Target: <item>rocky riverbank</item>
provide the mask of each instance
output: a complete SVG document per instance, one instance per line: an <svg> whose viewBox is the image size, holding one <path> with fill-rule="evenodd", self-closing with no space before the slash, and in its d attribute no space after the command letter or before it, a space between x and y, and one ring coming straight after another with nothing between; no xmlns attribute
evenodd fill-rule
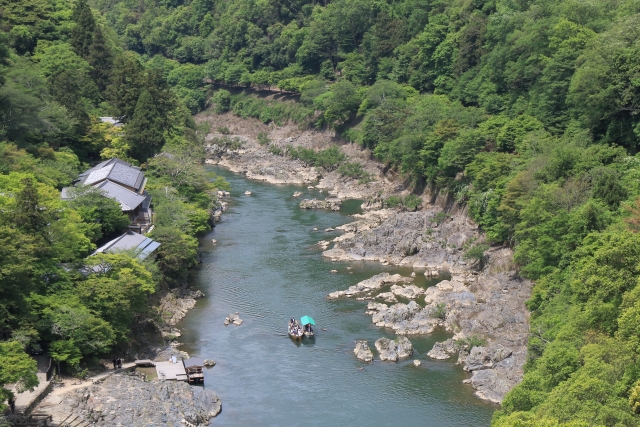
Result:
<svg viewBox="0 0 640 427"><path fill-rule="evenodd" d="M452 277L425 291L407 284L411 279L406 277L389 284L388 278L376 277L343 291L333 292L328 298L352 297L370 301L367 311L376 325L393 329L399 335L428 334L439 326L453 333L453 338L435 345L428 355L435 359L447 359L457 354L458 361L472 376L466 381L473 386L478 397L499 404L507 392L522 379L528 333L528 313L524 304L530 295L532 283L519 277L512 261L512 251L506 248L491 248L486 254L481 264L463 259L465 250L483 240L483 235L467 216L465 207L456 205L448 197L430 193L422 195L423 209L416 212L402 212L395 209L382 209L382 201L391 194L406 195L408 191L403 184L394 180L393 174L371 159L371 153L360 149L352 144L341 144L340 148L350 161L358 161L373 178L373 182L365 183L311 167L306 167L302 162L275 154L286 146L325 149L337 142L333 135L315 130L301 131L294 127L275 127L226 115L219 116L205 113L196 119L214 126L228 126L237 143L230 145L219 144L224 135L212 134L207 137L208 164L217 164L248 177L273 183L315 184L315 188L328 194L332 204L303 201L304 208L331 208L337 206L337 201L352 198L365 199L363 215L354 215L355 222L338 227L343 234L333 239L320 242L324 257L332 260L351 261L364 260L411 267L430 278L447 271ZM257 143L257 132L267 132L274 150ZM365 360L369 357L365 344L360 344L355 353ZM407 304L397 302L399 298L412 300Z"/></svg>
<svg viewBox="0 0 640 427"><path fill-rule="evenodd" d="M406 285L393 287L388 292L378 292L384 283L378 275L346 290L332 293L327 298L352 297L372 300L367 307L376 326L393 329L397 335L428 334L441 327L455 334L453 338L435 345L429 353L429 357L442 360L458 354L458 360L472 376L468 381L474 388L478 397L499 404L507 392L522 379L527 347L528 331L528 313L524 304L530 295L532 283L518 277L512 262L512 251L503 247L487 250L484 269L477 271L463 257L465 243L482 237L471 222L462 216L453 216L438 223L434 218L442 218L442 208L432 207L420 212L384 214L369 213L359 216L357 222L340 227L347 233L331 241L333 247L324 251L323 256L338 260L372 260L411 266L424 272L430 278L442 270L453 274L452 280L444 280L423 292ZM400 303L390 305L374 301L396 302L398 296L411 300L408 304ZM402 283L401 279L395 278L396 283Z"/></svg>

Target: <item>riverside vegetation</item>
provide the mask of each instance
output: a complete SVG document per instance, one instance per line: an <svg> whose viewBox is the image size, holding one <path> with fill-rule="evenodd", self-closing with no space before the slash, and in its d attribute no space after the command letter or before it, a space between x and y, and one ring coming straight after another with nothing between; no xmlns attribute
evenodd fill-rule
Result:
<svg viewBox="0 0 640 427"><path fill-rule="evenodd" d="M640 412L640 288L639 284L640 161L636 155L640 136L638 81L640 4L634 0L583 1L579 0L394 1L340 0L319 4L305 0L256 2L249 0L218 2L211 0L97 0L95 12L66 0L0 0L3 39L6 82L1 89L2 137L13 144L3 144L3 177L12 191L45 185L53 189L70 176L72 165L100 152L143 161L166 143L173 147L196 146L179 142L198 139L188 117L211 102L215 110L277 123L292 121L304 126L327 127L373 151L375 157L413 181L417 189L429 184L453 195L457 201L468 204L470 217L483 229L488 243L513 246L520 274L536 281L528 307L532 315L525 379L508 394L493 419L494 426L637 426ZM69 208L43 210L5 230L11 249L20 236L27 243L39 236L37 227L68 227L64 241L87 235L77 228L97 225L69 219L79 211ZM25 256L37 256L37 251L11 253L15 262L3 264L3 290L17 277L38 278L41 288L50 289L70 273L46 274ZM278 102L223 88L211 94L212 83L299 93L299 101ZM92 113L108 110L127 117L123 138L91 120ZM22 308L36 303L20 286L20 299L9 312L16 328L34 312ZM91 244L86 238L42 258L54 266L79 256L70 252ZM189 203L200 203L198 192L175 184ZM470 247L469 258L482 259L483 246ZM14 174L26 172L35 176L30 187ZM52 213L58 221L45 223L37 217ZM345 175L359 169L345 165Z"/></svg>
<svg viewBox="0 0 640 427"><path fill-rule="evenodd" d="M36 342L45 342L49 353L68 374L86 374L86 368L116 349L121 355L136 338L132 331L135 324L151 319L161 323L160 315L150 307L158 301L158 293L186 285L187 269L197 262L197 235L212 228L211 214L216 207L216 190L228 187L227 183L204 171L203 132L197 129L182 101L175 95L163 76L144 67L131 52L120 49L118 40L83 0L78 1L0 2L0 330L12 338L0 342L0 410L12 393L4 385L15 383L19 392L37 385L36 364L24 350ZM143 167L149 180L146 189L153 195L155 226L150 236L162 244L153 256L142 261L130 253L88 255L98 246L120 234L130 223L117 202L89 189L79 188L73 201L62 201L59 192L92 162L117 156ZM100 122L98 116L127 117L123 128Z"/></svg>

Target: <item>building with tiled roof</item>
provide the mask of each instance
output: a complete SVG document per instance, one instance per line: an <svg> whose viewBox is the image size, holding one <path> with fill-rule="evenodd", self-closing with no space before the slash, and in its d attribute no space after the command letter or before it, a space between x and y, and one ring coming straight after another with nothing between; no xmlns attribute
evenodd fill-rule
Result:
<svg viewBox="0 0 640 427"><path fill-rule="evenodd" d="M131 231L129 231L115 239L112 240L96 250L93 255L100 253L114 253L132 250L139 259L144 259L147 257L161 245L157 242L145 236Z"/></svg>
<svg viewBox="0 0 640 427"><path fill-rule="evenodd" d="M74 182L74 186L88 185L100 190L105 197L111 198L119 202L123 212L127 214L131 222L130 229L142 233L147 231L151 224L151 197L145 190L147 180L140 168L120 159L114 158L100 163L80 174ZM62 199L70 199L72 195L68 188L62 188Z"/></svg>

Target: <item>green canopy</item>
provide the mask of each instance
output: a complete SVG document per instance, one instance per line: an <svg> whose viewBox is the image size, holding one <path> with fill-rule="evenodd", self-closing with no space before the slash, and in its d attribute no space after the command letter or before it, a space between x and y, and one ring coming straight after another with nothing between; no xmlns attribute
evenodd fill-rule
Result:
<svg viewBox="0 0 640 427"><path fill-rule="evenodd" d="M314 319L309 316L306 316L306 315L301 318L301 323L303 326L309 324L314 325L315 327L315 323Z"/></svg>

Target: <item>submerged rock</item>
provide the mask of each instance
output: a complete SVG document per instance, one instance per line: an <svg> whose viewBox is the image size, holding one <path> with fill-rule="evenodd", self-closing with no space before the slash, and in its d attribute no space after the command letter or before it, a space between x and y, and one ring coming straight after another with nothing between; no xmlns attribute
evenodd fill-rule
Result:
<svg viewBox="0 0 640 427"><path fill-rule="evenodd" d="M355 346L354 353L357 358L366 362L373 362L373 353L368 345L368 341L363 340L361 341L357 341Z"/></svg>

